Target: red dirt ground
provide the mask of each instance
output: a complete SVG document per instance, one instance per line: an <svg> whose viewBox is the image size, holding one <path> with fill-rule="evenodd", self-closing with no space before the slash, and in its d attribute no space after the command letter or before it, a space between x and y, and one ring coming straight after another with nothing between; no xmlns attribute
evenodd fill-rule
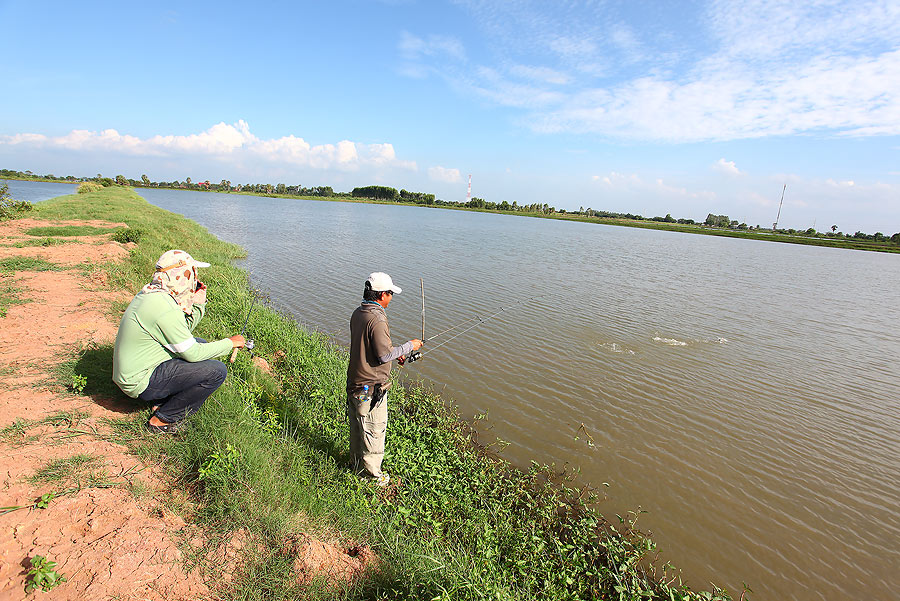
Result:
<svg viewBox="0 0 900 601"><path fill-rule="evenodd" d="M6 316L0 319L0 429L28 420L32 423L0 435L0 506L31 506L41 495L69 488L73 491L50 500L47 509L25 508L0 515L0 601L46 598L60 601L120 599L125 600L193 600L218 598L215 585L205 582L198 570L186 571L178 541L191 541L187 546L195 546L201 529L185 522L171 507L190 507L190 500L170 486L161 469L145 465L122 446L103 437L111 431L104 418L118 418L137 409L125 399L101 399L64 392L50 381L52 368L79 349L114 340L117 324L108 314L110 300L130 300L132 292L110 290L102 278L92 282L77 270L0 274L0 285L13 284L29 302L10 306ZM31 218L0 223L0 260L14 256L32 256L65 266L124 260L129 246L110 241L108 235L65 238L76 241L57 246L17 248L11 245L31 238L23 233L30 227L53 225L90 225L113 228L125 225L95 221L42 222ZM297 575L304 582L317 574L343 581L361 572L375 558L365 547L347 549L302 535L284 545L294 555ZM81 476L81 485L56 482L31 484L28 479L49 462L81 454L98 457ZM47 594L23 592L30 559L40 554L57 563L56 570L68 580ZM226 581L246 538L238 533L212 553L213 561L224 568ZM83 481L88 472L103 473L111 487L93 487ZM34 425L35 421L62 412L71 412L72 419Z"/></svg>

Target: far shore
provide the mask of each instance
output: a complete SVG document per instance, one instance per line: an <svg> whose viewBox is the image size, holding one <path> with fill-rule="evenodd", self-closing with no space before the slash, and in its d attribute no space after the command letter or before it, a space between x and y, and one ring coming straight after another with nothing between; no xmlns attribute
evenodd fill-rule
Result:
<svg viewBox="0 0 900 601"><path fill-rule="evenodd" d="M390 205L489 213L547 219L551 219L686 233L794 244L809 245L833 248L889 253L900 253L900 245L887 238L882 242L860 238L839 237L826 233L807 234L803 232L790 233L765 229L737 229L716 227L703 224L689 224L655 221L648 219L643 220L589 216L580 213L564 212L544 213L487 209L439 204L428 205L412 202L393 201L345 196L298 196L286 194L226 191L206 189L194 189L147 186L136 186L135 189L145 188L179 191L209 192L224 194L292 199ZM87 180L65 181L42 178L21 178L5 176L1 179L53 183L76 184Z"/></svg>

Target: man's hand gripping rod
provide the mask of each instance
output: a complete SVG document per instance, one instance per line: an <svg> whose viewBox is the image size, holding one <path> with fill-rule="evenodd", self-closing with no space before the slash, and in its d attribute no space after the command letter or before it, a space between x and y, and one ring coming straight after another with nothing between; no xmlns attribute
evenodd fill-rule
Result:
<svg viewBox="0 0 900 601"><path fill-rule="evenodd" d="M420 278L422 305L422 310L421 314L422 320L422 334L421 339L423 346L426 342L425 333L425 302L424 283L422 278ZM422 357L422 353L418 351L414 351L404 358L398 359L398 364L401 368L406 363L411 363L416 361Z"/></svg>
<svg viewBox="0 0 900 601"><path fill-rule="evenodd" d="M241 331L241 337L245 335L247 325L255 305L258 296L254 293L252 302ZM244 348L250 351L252 358L252 351L255 345L254 340L246 338ZM229 362L234 364L239 348L240 347L235 347L231 354Z"/></svg>

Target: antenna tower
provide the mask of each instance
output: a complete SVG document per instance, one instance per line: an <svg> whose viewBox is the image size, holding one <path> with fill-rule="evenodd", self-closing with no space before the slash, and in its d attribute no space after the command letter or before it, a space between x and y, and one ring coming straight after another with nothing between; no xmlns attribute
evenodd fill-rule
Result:
<svg viewBox="0 0 900 601"><path fill-rule="evenodd" d="M468 183L466 200L467 204L471 199L471 183L472 177L470 173L468 176Z"/></svg>
<svg viewBox="0 0 900 601"><path fill-rule="evenodd" d="M784 195L786 188L786 184L784 184L778 211L775 222L773 224L773 232L778 229L777 228L778 221L780 218L780 213L783 203Z"/></svg>

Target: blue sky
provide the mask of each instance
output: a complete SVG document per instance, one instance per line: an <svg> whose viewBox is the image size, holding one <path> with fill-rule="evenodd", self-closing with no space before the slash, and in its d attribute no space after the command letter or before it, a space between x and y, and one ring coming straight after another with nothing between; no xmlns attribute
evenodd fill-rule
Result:
<svg viewBox="0 0 900 601"><path fill-rule="evenodd" d="M433 193L447 200L465 200L467 175L472 174L473 195L494 201L541 202L568 209L588 208L702 219L710 212L769 227L774 221L783 184L787 185L780 227L900 232L900 2L778 1L645 2L336 0L331 2L60 3L0 1L5 60L0 65L0 167L63 175L147 175L154 180L201 180L334 186L339 192L373 183Z"/></svg>

